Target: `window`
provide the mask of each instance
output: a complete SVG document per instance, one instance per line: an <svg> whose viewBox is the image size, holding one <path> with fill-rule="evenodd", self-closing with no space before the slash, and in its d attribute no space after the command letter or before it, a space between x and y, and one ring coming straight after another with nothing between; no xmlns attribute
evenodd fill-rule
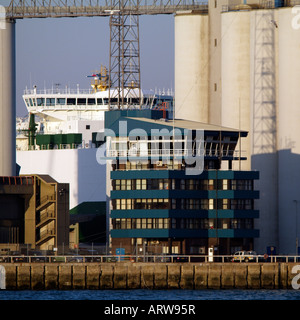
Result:
<svg viewBox="0 0 300 320"><path fill-rule="evenodd" d="M55 98L47 98L46 101L46 106L54 106L55 104Z"/></svg>
<svg viewBox="0 0 300 320"><path fill-rule="evenodd" d="M65 105L66 103L66 99L64 98L57 98L57 105Z"/></svg>
<svg viewBox="0 0 300 320"><path fill-rule="evenodd" d="M67 101L67 105L75 105L76 103L76 99L74 98L68 98Z"/></svg>
<svg viewBox="0 0 300 320"><path fill-rule="evenodd" d="M86 130L90 130L90 125L86 125Z"/></svg>
<svg viewBox="0 0 300 320"><path fill-rule="evenodd" d="M121 199L121 210L125 210L126 208L126 199Z"/></svg>
<svg viewBox="0 0 300 320"><path fill-rule="evenodd" d="M103 104L102 99L103 98L97 98L97 103L98 105L102 105Z"/></svg>
<svg viewBox="0 0 300 320"><path fill-rule="evenodd" d="M44 106L45 104L45 99L43 98L37 98L37 106Z"/></svg>
<svg viewBox="0 0 300 320"><path fill-rule="evenodd" d="M121 180L115 180L115 190L121 190Z"/></svg>
<svg viewBox="0 0 300 320"><path fill-rule="evenodd" d="M77 104L80 105L86 105L86 98L78 98L77 100Z"/></svg>
<svg viewBox="0 0 300 320"><path fill-rule="evenodd" d="M95 99L93 98L88 98L88 105L95 105L96 103Z"/></svg>

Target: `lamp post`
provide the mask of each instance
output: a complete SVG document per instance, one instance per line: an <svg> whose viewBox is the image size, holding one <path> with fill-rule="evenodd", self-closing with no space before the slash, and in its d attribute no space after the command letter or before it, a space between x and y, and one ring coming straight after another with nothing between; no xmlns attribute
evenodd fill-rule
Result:
<svg viewBox="0 0 300 320"><path fill-rule="evenodd" d="M298 230L297 226L298 224L297 220L298 210L298 200L293 200L294 203L295 201L296 209L296 217L295 221L296 225L296 231L295 229L296 235L296 255L298 255Z"/></svg>

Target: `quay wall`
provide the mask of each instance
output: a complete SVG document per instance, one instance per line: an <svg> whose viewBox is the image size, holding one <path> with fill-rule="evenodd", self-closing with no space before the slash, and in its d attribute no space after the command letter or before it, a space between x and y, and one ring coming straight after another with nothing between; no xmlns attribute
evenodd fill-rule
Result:
<svg viewBox="0 0 300 320"><path fill-rule="evenodd" d="M3 263L5 270L7 290L42 290L55 289L59 290L94 289L235 289L292 289L291 282L296 275L292 270L296 263L194 263L135 263L119 262L117 263L56 263Z"/></svg>

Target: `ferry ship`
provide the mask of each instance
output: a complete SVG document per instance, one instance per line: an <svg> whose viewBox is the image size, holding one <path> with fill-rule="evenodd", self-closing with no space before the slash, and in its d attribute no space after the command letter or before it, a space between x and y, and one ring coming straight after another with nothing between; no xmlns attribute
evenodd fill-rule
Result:
<svg viewBox="0 0 300 320"><path fill-rule="evenodd" d="M114 93L109 92L108 77L103 77L107 70L101 67L101 71L93 77L90 89L80 89L78 85L76 89L55 87L50 89L40 89L36 87L24 90L23 99L29 114L24 118L17 118L16 128L17 134L16 140L17 154L17 163L20 167L20 174L48 174L58 181L70 184L70 209L74 208L83 202L92 201L106 201L106 166L98 163L96 157L97 148L104 148L103 141L98 139L99 134L104 136L105 122L105 112L118 108L116 99L111 99L109 105L109 94L114 97ZM168 110L169 118L173 115L173 92L157 92L141 90L141 100L137 99L135 89L130 89L121 109L159 109Z"/></svg>

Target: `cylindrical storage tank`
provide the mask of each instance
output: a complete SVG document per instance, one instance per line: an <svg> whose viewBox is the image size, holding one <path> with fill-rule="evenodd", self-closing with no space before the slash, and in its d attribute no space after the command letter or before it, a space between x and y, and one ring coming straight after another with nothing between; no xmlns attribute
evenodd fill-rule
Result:
<svg viewBox="0 0 300 320"><path fill-rule="evenodd" d="M203 13L177 12L175 18L175 118L208 123L208 111L209 59L209 32L208 15Z"/></svg>
<svg viewBox="0 0 300 320"><path fill-rule="evenodd" d="M272 246L278 253L278 187L277 144L277 94L278 90L277 81L277 58L278 46L277 29L275 24L278 10L271 10L252 10L250 16L250 69L251 83L250 88L251 92L250 96L251 114L251 136L252 144L250 149L251 153L251 169L259 171L259 180L255 181L255 189L260 191L260 198L255 201L255 209L259 210L259 219L255 219L255 229L260 229L260 236L254 239L254 247L257 252L262 253L269 252Z"/></svg>
<svg viewBox="0 0 300 320"><path fill-rule="evenodd" d="M12 176L16 175L16 118L15 87L15 21L6 21L6 24L2 23L0 27L0 124L1 122L0 131L0 176Z"/></svg>
<svg viewBox="0 0 300 320"><path fill-rule="evenodd" d="M250 44L250 11L244 11L236 12L231 12L223 13L221 22L222 28L222 81L222 125L226 127L250 131ZM250 170L251 133L249 132L248 137L241 140L242 156L246 156L248 160L233 163L233 169ZM238 144L237 149L239 149L240 145Z"/></svg>
<svg viewBox="0 0 300 320"><path fill-rule="evenodd" d="M297 19L298 10L293 13L292 8L282 8L278 10L279 64L278 76L279 80L278 107L278 165L279 219L279 232L280 252L288 254L296 254L296 238L300 238L300 57L300 29L298 29L299 19Z"/></svg>

